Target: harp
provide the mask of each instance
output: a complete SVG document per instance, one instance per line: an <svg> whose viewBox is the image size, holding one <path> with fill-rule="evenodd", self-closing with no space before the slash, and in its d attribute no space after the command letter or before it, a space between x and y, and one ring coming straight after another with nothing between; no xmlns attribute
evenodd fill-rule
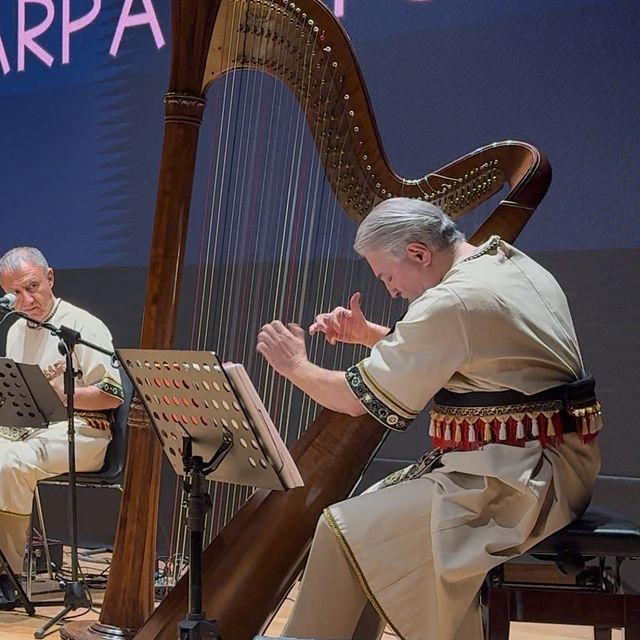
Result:
<svg viewBox="0 0 640 640"><path fill-rule="evenodd" d="M514 141L497 142L476 150L418 179L404 179L393 171L385 155L363 79L345 32L329 10L318 0L172 0L172 62L166 104L165 130L141 341L141 348L166 349L173 346L199 129L210 83L236 68L266 73L285 84L299 103L329 183L344 212L357 224L377 202L396 195L433 201L454 218L459 218L507 187L509 191L470 238L478 244L494 233L513 242L545 194L552 175L547 159L531 144ZM205 551L203 605L208 615L219 620L221 635L227 640L245 640L259 632L301 569L318 516L324 507L347 496L382 438L384 429L368 416L353 419L324 410L291 449L307 487L286 494L257 491ZM182 579L154 612L153 585L161 449L139 405L133 409L125 483L109 581L99 623L70 623L62 629L63 638L136 638L140 640L174 639L177 623L187 611L187 583Z"/></svg>

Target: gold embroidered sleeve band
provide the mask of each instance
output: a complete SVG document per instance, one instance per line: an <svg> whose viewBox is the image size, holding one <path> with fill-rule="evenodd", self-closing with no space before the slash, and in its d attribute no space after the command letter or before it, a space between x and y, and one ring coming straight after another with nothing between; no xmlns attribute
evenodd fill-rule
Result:
<svg viewBox="0 0 640 640"><path fill-rule="evenodd" d="M367 373L361 362L347 369L346 378L348 386L369 413L379 422L383 425L394 430L404 431L417 414L403 406L396 400L385 393Z"/></svg>
<svg viewBox="0 0 640 640"><path fill-rule="evenodd" d="M118 398L124 401L124 394L122 386L120 382L109 376L106 376L93 385L99 389L103 392L107 394Z"/></svg>

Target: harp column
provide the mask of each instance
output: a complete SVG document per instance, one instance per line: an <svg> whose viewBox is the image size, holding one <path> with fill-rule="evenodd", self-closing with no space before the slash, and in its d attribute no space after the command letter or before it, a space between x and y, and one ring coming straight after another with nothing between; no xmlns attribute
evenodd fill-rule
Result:
<svg viewBox="0 0 640 640"><path fill-rule="evenodd" d="M156 550L157 522L162 449L140 401L135 398L130 412L128 447L124 484L110 574L99 621L72 622L61 628L61 636L66 640L111 640L132 638L154 609L154 569ZM165 98L166 113L164 138L141 338L141 348L167 349L173 347L179 293L187 231L199 130L206 101L204 97L181 92L168 92Z"/></svg>

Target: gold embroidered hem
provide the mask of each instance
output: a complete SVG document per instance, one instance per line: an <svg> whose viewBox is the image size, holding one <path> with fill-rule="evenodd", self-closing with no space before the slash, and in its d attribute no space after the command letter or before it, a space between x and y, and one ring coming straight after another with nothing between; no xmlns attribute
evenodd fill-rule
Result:
<svg viewBox="0 0 640 640"><path fill-rule="evenodd" d="M24 440L29 437L33 433L34 433L39 429L31 428L20 428L0 426L0 438L14 442Z"/></svg>
<svg viewBox="0 0 640 640"><path fill-rule="evenodd" d="M340 546L342 549L367 598L376 612L385 623L391 627L400 640L405 640L401 633L396 629L384 611L367 582L365 575L359 566L356 558L340 528L329 507L323 512L328 525L336 536Z"/></svg>

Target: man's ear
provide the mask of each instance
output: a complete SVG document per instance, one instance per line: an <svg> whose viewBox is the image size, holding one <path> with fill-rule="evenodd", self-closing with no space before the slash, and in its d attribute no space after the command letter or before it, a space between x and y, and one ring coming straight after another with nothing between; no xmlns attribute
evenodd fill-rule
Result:
<svg viewBox="0 0 640 640"><path fill-rule="evenodd" d="M425 267L430 265L432 261L432 253L425 245L419 242L410 242L406 248L406 253L409 260L415 263L417 263Z"/></svg>
<svg viewBox="0 0 640 640"><path fill-rule="evenodd" d="M47 280L49 284L50 288L53 288L54 282L54 273L53 268L49 267L46 274Z"/></svg>

